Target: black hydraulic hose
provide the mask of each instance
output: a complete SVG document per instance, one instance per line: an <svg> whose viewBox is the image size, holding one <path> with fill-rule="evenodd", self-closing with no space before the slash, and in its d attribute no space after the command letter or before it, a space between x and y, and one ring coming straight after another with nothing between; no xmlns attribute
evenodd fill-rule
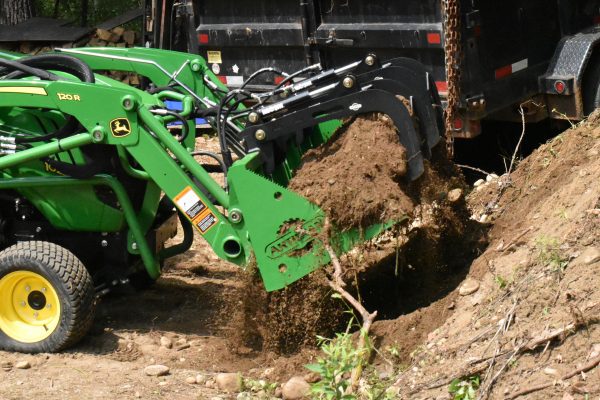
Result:
<svg viewBox="0 0 600 400"><path fill-rule="evenodd" d="M168 85L166 86L160 86L152 88L147 89L146 91L151 94L155 94L164 91L172 91L177 90L172 86Z"/></svg>
<svg viewBox="0 0 600 400"><path fill-rule="evenodd" d="M40 136L36 136L24 137L19 136L15 137L15 143L29 143L46 141L55 137L62 138L74 133L78 129L79 125L78 121L73 117L69 116L65 125L57 130L48 134Z"/></svg>
<svg viewBox="0 0 600 400"><path fill-rule="evenodd" d="M95 83L95 76L91 68L86 63L79 59L69 55L63 54L41 54L33 56L19 59L18 62L27 66L47 70L51 70L65 72L73 75L83 82L90 83ZM10 79L15 79L21 77L20 75L15 77L11 77ZM12 74L19 74L17 71Z"/></svg>
<svg viewBox="0 0 600 400"><path fill-rule="evenodd" d="M229 92L226 96L222 98L219 104L217 113L216 122L216 129L218 134L221 151L225 165L228 166L232 164L233 162L231 155L226 142L226 137L227 115L224 116L223 123L221 117L223 114L223 110L225 106L239 94L251 98L252 94L248 92L241 89L237 89ZM229 107L228 111L231 109Z"/></svg>
<svg viewBox="0 0 600 400"><path fill-rule="evenodd" d="M63 79L56 75L44 70L36 68L30 67L22 63L15 61L10 60L0 59L0 66L4 67L3 70L0 70L0 75L4 74L3 79L17 79L11 76L13 71L17 71L24 72L26 75L39 77L40 79L53 81L57 81Z"/></svg>
<svg viewBox="0 0 600 400"><path fill-rule="evenodd" d="M225 174L227 173L227 168L225 164L221 158L216 154L212 152L204 151L196 151L191 153L189 153L193 156L206 156L212 158L217 161L222 172Z"/></svg>
<svg viewBox="0 0 600 400"><path fill-rule="evenodd" d="M182 125L182 129L181 136L177 137L177 139L180 143L182 142L188 137L189 133L189 126L187 121L178 113L174 111L170 110L165 110L166 114L173 116L175 118L180 121Z"/></svg>
<svg viewBox="0 0 600 400"><path fill-rule="evenodd" d="M283 75L287 76L287 74L272 67L268 67L257 70L250 77L243 82L239 89L241 90L245 88L250 82L260 75L266 73L271 72L276 74Z"/></svg>

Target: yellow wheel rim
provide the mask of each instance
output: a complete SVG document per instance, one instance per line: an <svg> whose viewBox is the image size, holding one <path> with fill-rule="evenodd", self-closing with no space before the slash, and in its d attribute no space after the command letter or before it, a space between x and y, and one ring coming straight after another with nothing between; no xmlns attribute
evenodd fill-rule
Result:
<svg viewBox="0 0 600 400"><path fill-rule="evenodd" d="M29 271L17 271L8 274L0 279L0 330L12 339L24 343L34 343L44 340L52 334L60 322L61 309L59 300L56 290L42 275Z"/></svg>

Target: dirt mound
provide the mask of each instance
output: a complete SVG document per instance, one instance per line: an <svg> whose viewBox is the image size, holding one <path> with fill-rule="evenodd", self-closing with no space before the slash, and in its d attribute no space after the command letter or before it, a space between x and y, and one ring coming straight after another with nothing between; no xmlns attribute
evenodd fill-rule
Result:
<svg viewBox="0 0 600 400"><path fill-rule="evenodd" d="M484 185L468 197L475 217L490 222L489 247L472 265L465 282L442 301L388 323L379 332L388 346L396 341L402 346L404 335L397 330L408 326L412 345L403 353L402 364L412 367L394 376L400 398L436 398L447 396L452 379L463 380L467 385L471 376L480 379L479 398L594 398L600 393L600 376L595 366L600 359L600 276L598 272L600 265L600 114L596 114L588 121L560 135L537 150L519 165L511 176L505 175ZM416 329L421 340L415 339L411 329ZM437 314L438 324L430 325ZM413 322L420 315L418 326Z"/></svg>
<svg viewBox="0 0 600 400"><path fill-rule="evenodd" d="M414 206L410 197L399 188L407 169L405 149L399 142L395 127L389 117L377 114L370 114L359 118L341 128L333 139L323 146L311 150L304 155L302 165L290 183L289 188L307 198L322 208L332 221L341 228L365 227L378 222L390 220L412 212Z"/></svg>

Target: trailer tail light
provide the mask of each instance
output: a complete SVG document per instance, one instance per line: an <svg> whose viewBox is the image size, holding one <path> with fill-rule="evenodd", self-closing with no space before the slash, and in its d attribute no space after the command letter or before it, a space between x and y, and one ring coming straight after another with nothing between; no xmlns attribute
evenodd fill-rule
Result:
<svg viewBox="0 0 600 400"><path fill-rule="evenodd" d="M274 80L274 84L277 85L279 85L285 78L282 76L275 76Z"/></svg>
<svg viewBox="0 0 600 400"><path fill-rule="evenodd" d="M564 93L566 89L566 85L564 81L559 80L554 83L554 88L557 94L562 94Z"/></svg>
<svg viewBox="0 0 600 400"><path fill-rule="evenodd" d="M439 93L447 93L448 91L448 83L445 81L436 81L435 84Z"/></svg>
<svg viewBox="0 0 600 400"><path fill-rule="evenodd" d="M441 44L441 34L437 32L429 32L431 33L427 33L427 42L430 44Z"/></svg>
<svg viewBox="0 0 600 400"><path fill-rule="evenodd" d="M208 44L209 42L209 35L205 33L200 33L198 39L199 37L199 43L202 44Z"/></svg>
<svg viewBox="0 0 600 400"><path fill-rule="evenodd" d="M462 118L456 118L453 123L453 126L456 131L462 131L464 126L464 124Z"/></svg>
<svg viewBox="0 0 600 400"><path fill-rule="evenodd" d="M221 75L217 76L217 77L223 84L227 85L227 77L225 76L219 76Z"/></svg>

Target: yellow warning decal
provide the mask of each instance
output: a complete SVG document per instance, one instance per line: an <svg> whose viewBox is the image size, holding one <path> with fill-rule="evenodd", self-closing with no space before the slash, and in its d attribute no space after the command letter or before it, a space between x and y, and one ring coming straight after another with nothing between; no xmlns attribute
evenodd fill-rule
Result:
<svg viewBox="0 0 600 400"><path fill-rule="evenodd" d="M45 89L41 87L0 87L0 93L6 93L27 94L47 96L47 93Z"/></svg>
<svg viewBox="0 0 600 400"><path fill-rule="evenodd" d="M200 231L203 235L218 222L218 218L208 207L193 189L189 185L175 197L174 201L176 205L192 222Z"/></svg>
<svg viewBox="0 0 600 400"><path fill-rule="evenodd" d="M209 212L203 214L194 220L194 225L199 229L202 234L204 234L215 225L218 221L217 217L213 213L209 211Z"/></svg>
<svg viewBox="0 0 600 400"><path fill-rule="evenodd" d="M207 51L207 61L209 64L218 63L216 64L221 64L222 62L221 51Z"/></svg>

